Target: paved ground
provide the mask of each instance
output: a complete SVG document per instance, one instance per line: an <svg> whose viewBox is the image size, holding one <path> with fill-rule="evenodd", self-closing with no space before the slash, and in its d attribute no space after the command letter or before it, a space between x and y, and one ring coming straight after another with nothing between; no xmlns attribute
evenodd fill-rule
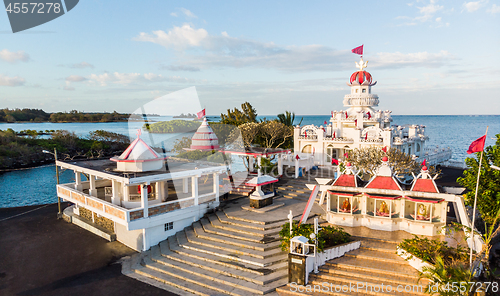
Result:
<svg viewBox="0 0 500 296"><path fill-rule="evenodd" d="M84 230L75 225L56 219L57 204L45 206L36 206L6 209L0 209L0 295L150 295L175 295L125 276L121 274L121 264L115 263L119 258L136 252L117 242L111 243ZM16 217L8 218L33 209L38 209Z"/></svg>

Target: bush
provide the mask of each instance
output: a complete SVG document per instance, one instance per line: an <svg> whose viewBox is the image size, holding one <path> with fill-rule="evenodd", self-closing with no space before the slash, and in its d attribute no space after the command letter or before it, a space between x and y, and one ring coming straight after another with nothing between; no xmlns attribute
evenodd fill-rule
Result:
<svg viewBox="0 0 500 296"><path fill-rule="evenodd" d="M333 246L349 242L351 241L351 235L346 232L341 228L336 226L325 226L321 228L318 234L318 245L317 252L322 252L326 248L333 247ZM299 221L293 221L292 230L292 234L290 237L290 223L285 223L279 233L281 240L280 248L284 251L289 251L290 239L296 236L303 236L309 239L309 243L312 244L315 242L310 238L310 234L314 232L314 224L300 224L299 226Z"/></svg>
<svg viewBox="0 0 500 296"><path fill-rule="evenodd" d="M457 248L449 247L445 241L433 240L426 238L422 238L415 235L413 239L404 239L398 246L410 254L422 260L431 264L435 264L439 256L446 264L450 264L456 261L467 262L469 258L467 249L458 245Z"/></svg>

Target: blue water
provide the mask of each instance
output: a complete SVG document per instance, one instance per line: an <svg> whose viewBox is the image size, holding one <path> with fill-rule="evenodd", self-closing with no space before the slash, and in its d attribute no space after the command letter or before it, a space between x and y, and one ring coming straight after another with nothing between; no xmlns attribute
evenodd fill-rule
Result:
<svg viewBox="0 0 500 296"><path fill-rule="evenodd" d="M393 115L393 124L401 125L410 124L420 124L426 126L425 132L430 137L429 145L438 145L442 147L451 147L453 151L453 160L462 161L469 156L466 152L471 142L484 134L488 125L489 129L486 145L494 145L494 136L500 133L500 115L489 115L471 116L465 115L449 116L421 115L403 116ZM57 202L55 187L56 182L54 166L46 166L37 168L20 170L10 172L0 173L0 208L51 203ZM16 131L29 129L34 130L67 130L75 132L78 136L86 136L90 131L99 130L106 130L130 136L133 140L136 136L137 129L142 126L142 122L113 122L109 123L0 123L0 130L11 128ZM164 143L165 148L170 149L175 139L180 138L187 134L150 134L144 131L141 137L150 144ZM305 116L296 116L295 125L304 117L302 125L311 124L320 125L329 120L328 114L324 116L309 115ZM73 182L74 175L69 171L61 173L61 183ZM259 116L259 118L265 117L270 119L276 116ZM214 121L220 118L208 116ZM168 119L162 117L161 120Z"/></svg>

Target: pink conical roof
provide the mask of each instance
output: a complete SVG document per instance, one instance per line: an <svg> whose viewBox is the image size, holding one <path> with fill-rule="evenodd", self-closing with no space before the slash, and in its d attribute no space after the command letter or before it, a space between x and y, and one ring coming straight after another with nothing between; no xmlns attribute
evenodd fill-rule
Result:
<svg viewBox="0 0 500 296"><path fill-rule="evenodd" d="M120 156L111 158L112 161L121 162L140 162L158 160L162 160L166 158L160 157L151 147L140 138L138 133L138 136L128 147Z"/></svg>
<svg viewBox="0 0 500 296"><path fill-rule="evenodd" d="M202 150L210 150L219 149L218 139L216 135L210 126L205 118L200 126L195 133L192 138L192 143L190 147L191 149Z"/></svg>

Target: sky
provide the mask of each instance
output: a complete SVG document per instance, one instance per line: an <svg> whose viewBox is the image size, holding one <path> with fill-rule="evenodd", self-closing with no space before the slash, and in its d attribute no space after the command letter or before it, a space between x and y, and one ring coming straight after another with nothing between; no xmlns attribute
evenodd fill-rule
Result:
<svg viewBox="0 0 500 296"><path fill-rule="evenodd" d="M334 110L345 110L342 104L343 97L351 91L346 84L360 58L350 50L364 44L364 60L369 60L367 69L378 82L371 90L380 98L379 110L392 110L394 115L500 114L499 94L500 88L500 0L460 1L152 1L110 1L84 0L64 15L52 21L22 32L12 33L6 13L0 13L0 108L36 108L51 112L76 110L90 112L132 112L155 100L163 105L163 115L174 115L178 110L173 107L168 111L168 100L175 92L194 87L199 104L186 103L194 113L204 106L208 115L218 115L247 101L253 105L261 115L274 115L288 110L300 115L325 115Z"/></svg>

